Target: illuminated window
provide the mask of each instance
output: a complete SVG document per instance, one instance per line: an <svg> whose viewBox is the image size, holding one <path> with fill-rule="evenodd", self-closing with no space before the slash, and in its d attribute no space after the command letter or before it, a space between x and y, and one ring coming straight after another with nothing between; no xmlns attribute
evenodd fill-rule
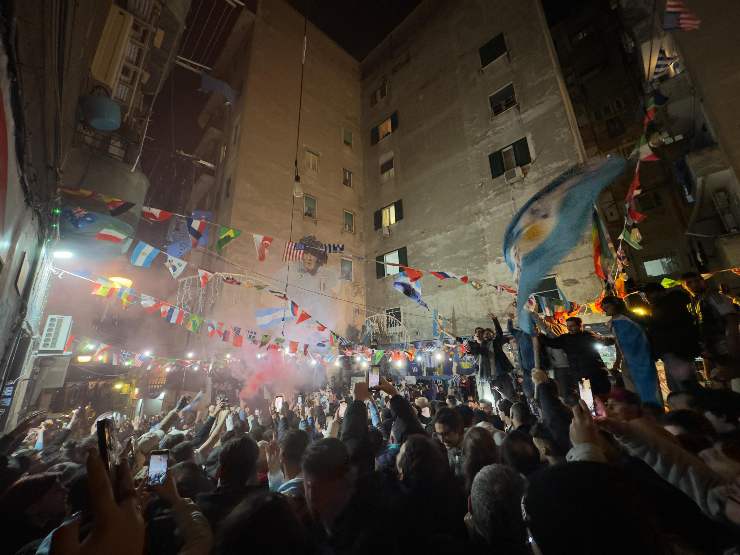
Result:
<svg viewBox="0 0 740 555"><path fill-rule="evenodd" d="M379 229L382 227L388 227L403 219L403 205L401 199L376 211L374 215L374 229Z"/></svg>
<svg viewBox="0 0 740 555"><path fill-rule="evenodd" d="M394 132L398 129L398 113L394 112L391 116L383 121L378 125L371 129L371 143L372 145L376 144L383 139Z"/></svg>
<svg viewBox="0 0 740 555"><path fill-rule="evenodd" d="M401 271L399 265L408 266L407 253L406 247L402 247L402 248L386 253L380 256L376 257L376 277L379 279L384 277L398 274Z"/></svg>
<svg viewBox="0 0 740 555"><path fill-rule="evenodd" d="M340 261L340 279L347 281L353 281L353 263L351 259L342 258Z"/></svg>

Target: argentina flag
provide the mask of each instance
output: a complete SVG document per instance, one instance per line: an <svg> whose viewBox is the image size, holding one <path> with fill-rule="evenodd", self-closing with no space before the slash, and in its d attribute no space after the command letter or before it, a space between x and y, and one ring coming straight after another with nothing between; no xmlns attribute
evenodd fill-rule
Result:
<svg viewBox="0 0 740 555"><path fill-rule="evenodd" d="M517 305L520 317L519 322L523 331L531 333L531 320L522 316L529 297L546 274L576 246L591 221L593 206L600 192L624 172L626 163L624 158L613 156L603 160L598 160L568 170L528 200L512 219L505 233L503 247L505 260L518 283Z"/></svg>

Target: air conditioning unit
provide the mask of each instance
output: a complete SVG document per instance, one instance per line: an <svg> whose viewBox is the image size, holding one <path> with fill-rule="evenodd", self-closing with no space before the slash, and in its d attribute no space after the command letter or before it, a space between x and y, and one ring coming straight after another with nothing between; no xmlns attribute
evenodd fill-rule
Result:
<svg viewBox="0 0 740 555"><path fill-rule="evenodd" d="M511 183L519 181L524 177L522 167L518 166L506 171L504 175L506 183Z"/></svg>
<svg viewBox="0 0 740 555"><path fill-rule="evenodd" d="M39 350L40 353L64 353L71 331L73 321L71 316L59 315L49 315L42 335Z"/></svg>
<svg viewBox="0 0 740 555"><path fill-rule="evenodd" d="M382 229L382 233L383 237L390 237L391 235L391 231L389 226L384 226Z"/></svg>
<svg viewBox="0 0 740 555"><path fill-rule="evenodd" d="M114 91L119 80L121 70L134 20L133 15L118 6L111 5L91 66L91 75L98 81L105 84L110 91Z"/></svg>

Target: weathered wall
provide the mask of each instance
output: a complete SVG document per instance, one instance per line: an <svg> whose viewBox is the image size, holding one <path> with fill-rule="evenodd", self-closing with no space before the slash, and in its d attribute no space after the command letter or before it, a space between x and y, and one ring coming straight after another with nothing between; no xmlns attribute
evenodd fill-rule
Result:
<svg viewBox="0 0 740 555"><path fill-rule="evenodd" d="M578 162L582 148L571 118L546 28L536 0L513 2L482 0L460 3L438 0L425 2L363 62L363 127L368 198L366 209L367 252L370 258L406 245L410 266L465 274L494 283L513 283L502 256L502 238L512 216L526 200L564 170ZM451 280L439 282L433 276L422 279L422 291L426 302L446 317L453 317L460 334L487 320L487 311L506 312L513 297L496 294L489 287L479 291ZM426 311L408 301L392 288L392 277L376 279L374 263L366 266L368 305L372 307L402 306L412 340L431 337L431 319ZM568 297L581 303L599 292L586 242L555 270ZM523 181L508 185L502 176L492 180L487 155L523 137L528 137L533 160ZM392 227L390 238L373 229L372 214L376 209L403 198L404 219ZM511 81L515 87L520 109L511 109L492 119L488 96ZM478 49L499 32L504 32L509 54L481 70ZM372 147L369 142L370 129L395 110L399 115L399 130ZM395 178L381 185L379 178L379 157L392 150L396 161ZM385 78L390 82L390 96L372 108L368 98Z"/></svg>

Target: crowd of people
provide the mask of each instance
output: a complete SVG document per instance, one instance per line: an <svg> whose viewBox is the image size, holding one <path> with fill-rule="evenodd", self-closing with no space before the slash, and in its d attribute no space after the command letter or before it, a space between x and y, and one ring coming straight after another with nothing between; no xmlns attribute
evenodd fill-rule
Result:
<svg viewBox="0 0 740 555"><path fill-rule="evenodd" d="M609 335L593 334L576 318L568 320L566 333L524 333L509 322L507 335L495 318L493 330L477 329L465 346L478 360L478 372L463 391L457 382L408 384L381 377L378 388L369 388L367 381L287 395L265 409L220 397L206 410L184 397L167 413L151 419L96 413L89 405L57 419L34 413L0 439L0 507L6 527L3 552L29 554L228 554L235 553L290 554L464 553L473 550L505 554L740 554L740 394L723 387L734 374L737 326L733 303L694 276L687 276L688 301L681 292L645 288L649 317L640 321L617 297L606 297L602 304L611 321ZM714 363L713 388L698 379L694 360L700 354ZM102 417L111 425L113 453L101 453L96 431ZM660 394L654 360L663 360L671 391L664 400ZM619 361L607 370L597 346L616 343ZM148 466L164 455L168 467L163 481L152 479ZM584 379L589 382L593 400L581 398ZM511 341L517 358L512 362L503 347Z"/></svg>

